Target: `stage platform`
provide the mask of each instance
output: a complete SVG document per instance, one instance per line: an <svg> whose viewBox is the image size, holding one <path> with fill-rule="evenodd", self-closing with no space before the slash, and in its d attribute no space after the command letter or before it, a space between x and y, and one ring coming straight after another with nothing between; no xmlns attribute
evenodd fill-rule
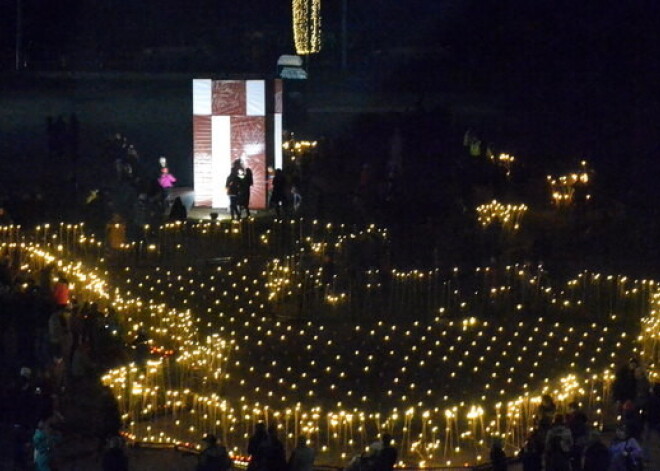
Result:
<svg viewBox="0 0 660 471"><path fill-rule="evenodd" d="M199 207L194 207L194 192L193 188L187 187L176 187L171 188L167 199L170 205L177 197L181 198L183 204L186 208L189 220L211 220L211 213L218 213L218 220L230 219L229 208L221 208ZM269 210L258 210L250 209L251 216L257 218L263 217L272 214Z"/></svg>
<svg viewBox="0 0 660 471"><path fill-rule="evenodd" d="M191 207L188 211L188 219L194 221L211 220L211 213L218 213L218 220L230 219L229 208L219 208L197 207ZM269 215L269 211L259 210L260 211L250 209L251 217L258 218L264 217Z"/></svg>

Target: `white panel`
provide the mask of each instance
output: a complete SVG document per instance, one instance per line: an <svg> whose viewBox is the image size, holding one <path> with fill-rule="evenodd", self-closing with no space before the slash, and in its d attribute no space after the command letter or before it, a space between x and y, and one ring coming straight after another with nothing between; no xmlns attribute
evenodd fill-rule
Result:
<svg viewBox="0 0 660 471"><path fill-rule="evenodd" d="M266 109L265 102L265 80L246 80L246 116L265 116Z"/></svg>
<svg viewBox="0 0 660 471"><path fill-rule="evenodd" d="M225 187L226 179L229 175L231 167L231 121L229 116L212 116L211 121L212 143L212 206L215 208L227 208L229 203Z"/></svg>
<svg viewBox="0 0 660 471"><path fill-rule="evenodd" d="M275 168L283 168L282 137L282 113L274 113L274 120L274 160Z"/></svg>
<svg viewBox="0 0 660 471"><path fill-rule="evenodd" d="M212 80L208 79L193 79L193 115L212 115Z"/></svg>

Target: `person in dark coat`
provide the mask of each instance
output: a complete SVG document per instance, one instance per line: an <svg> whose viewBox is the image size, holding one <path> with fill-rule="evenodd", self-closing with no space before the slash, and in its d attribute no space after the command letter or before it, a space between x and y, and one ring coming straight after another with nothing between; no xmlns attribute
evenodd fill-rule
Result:
<svg viewBox="0 0 660 471"><path fill-rule="evenodd" d="M102 471L128 471L128 458L125 453L123 447L123 439L119 436L109 438L107 448L102 457Z"/></svg>
<svg viewBox="0 0 660 471"><path fill-rule="evenodd" d="M503 449L502 441L499 439L497 439L493 442L490 453L491 466L492 471L507 471L508 467L506 454Z"/></svg>
<svg viewBox="0 0 660 471"><path fill-rule="evenodd" d="M524 471L542 471L542 444L539 439L535 434L532 434L526 441L519 454L519 457Z"/></svg>
<svg viewBox="0 0 660 471"><path fill-rule="evenodd" d="M551 437L546 448L545 455L545 471L571 471L571 468L569 456L562 445L562 436L556 435Z"/></svg>
<svg viewBox="0 0 660 471"><path fill-rule="evenodd" d="M244 168L243 175L240 181L239 200L239 209L241 213L244 209L246 213L246 217L250 218L250 211L249 207L250 201L251 188L253 185L253 174L251 168Z"/></svg>
<svg viewBox="0 0 660 471"><path fill-rule="evenodd" d="M646 409L646 415L645 417L648 425L649 431L654 432L657 434L660 434L660 384L654 384L651 391Z"/></svg>
<svg viewBox="0 0 660 471"><path fill-rule="evenodd" d="M229 200L229 206L231 218L232 219L240 220L240 213L238 205L240 190L240 185L241 185L237 166L231 169L230 175L227 177L225 186Z"/></svg>
<svg viewBox="0 0 660 471"><path fill-rule="evenodd" d="M392 471L397 460L397 450L391 445L392 437L388 434L382 434L382 447L375 457L374 466L374 471Z"/></svg>
<svg viewBox="0 0 660 471"><path fill-rule="evenodd" d="M273 423L268 428L267 439L261 442L257 454L263 458L262 464L265 471L286 471L287 465L285 450L284 445L278 437L277 428Z"/></svg>
<svg viewBox="0 0 660 471"><path fill-rule="evenodd" d="M250 438L248 443L247 452L250 458L248 466L248 471L254 471L262 469L264 458L262 454L263 449L261 445L268 439L268 435L266 431L266 427L264 423L260 422L256 424L254 433Z"/></svg>
<svg viewBox="0 0 660 471"><path fill-rule="evenodd" d="M620 409L627 400L633 401L636 399L637 391L637 384L635 376L635 372L639 365L637 358L631 358L627 364L623 366L617 371L613 385L613 398Z"/></svg>
<svg viewBox="0 0 660 471"><path fill-rule="evenodd" d="M170 212L169 217L169 221L186 221L187 217L187 212L185 207L183 204L181 197L177 196L174 200Z"/></svg>
<svg viewBox="0 0 660 471"><path fill-rule="evenodd" d="M536 419L538 427L543 431L549 429L552 424L552 421L555 416L557 408L551 396L547 394L542 396L541 402L537 408Z"/></svg>
<svg viewBox="0 0 660 471"><path fill-rule="evenodd" d="M287 193L286 189L287 185L286 177L281 169L275 169L275 175L272 182L272 191L270 201L270 207L275 209L277 218L281 218L284 212L286 214L288 200L287 197Z"/></svg>
<svg viewBox="0 0 660 471"><path fill-rule="evenodd" d="M597 430L592 430L589 435L589 441L584 451L582 471L599 471L608 470L610 466L611 458L610 452L607 446L602 442L600 434Z"/></svg>
<svg viewBox="0 0 660 471"><path fill-rule="evenodd" d="M196 471L226 471L231 467L232 462L225 446L218 444L217 439L214 435L210 434L204 437L203 439L205 446L200 455Z"/></svg>

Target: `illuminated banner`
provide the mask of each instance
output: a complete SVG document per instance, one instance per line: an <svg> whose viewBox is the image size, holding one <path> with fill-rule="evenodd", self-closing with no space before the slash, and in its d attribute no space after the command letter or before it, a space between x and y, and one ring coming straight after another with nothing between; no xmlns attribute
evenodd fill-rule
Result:
<svg viewBox="0 0 660 471"><path fill-rule="evenodd" d="M282 80L228 80L194 79L193 84L193 160L195 205L203 207L224 208L228 206L225 184L233 162L240 160L244 167L252 169L254 184L251 189L250 208L265 209L267 205L267 165L282 168Z"/></svg>

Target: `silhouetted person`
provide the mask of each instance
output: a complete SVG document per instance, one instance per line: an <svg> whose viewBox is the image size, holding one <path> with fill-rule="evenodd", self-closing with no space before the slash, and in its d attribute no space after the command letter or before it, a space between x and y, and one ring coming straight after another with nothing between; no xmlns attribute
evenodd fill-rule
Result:
<svg viewBox="0 0 660 471"><path fill-rule="evenodd" d="M536 417L537 423L540 429L544 430L550 427L551 424L556 412L556 406L551 396L547 394L542 396L541 402L538 407Z"/></svg>
<svg viewBox="0 0 660 471"><path fill-rule="evenodd" d="M637 393L635 371L639 365L639 363L636 358L631 358L627 364L623 366L617 371L613 385L613 399L616 401L619 408L628 400L635 401Z"/></svg>
<svg viewBox="0 0 660 471"><path fill-rule="evenodd" d="M240 220L240 213L238 205L241 185L238 171L239 172L238 168L234 167L227 178L225 187L229 198L229 208L232 221L233 219Z"/></svg>
<svg viewBox="0 0 660 471"><path fill-rule="evenodd" d="M391 445L392 439L391 435L387 434L383 434L382 439L382 447L375 457L374 466L374 471L392 471L397 460L397 450Z"/></svg>
<svg viewBox="0 0 660 471"><path fill-rule="evenodd" d="M270 201L270 207L275 209L277 218L281 218L284 212L286 212L288 199L287 199L286 188L287 184L285 175L281 169L275 169L275 175L272 182L272 191Z"/></svg>
<svg viewBox="0 0 660 471"><path fill-rule="evenodd" d="M277 428L273 423L268 428L267 439L260 444L259 449L259 453L263 458L263 466L266 471L285 471L287 466L285 451L284 445L278 437Z"/></svg>
<svg viewBox="0 0 660 471"><path fill-rule="evenodd" d="M519 457L522 464L523 471L541 471L543 464L542 453L538 438L534 436L530 436L525 443L519 454Z"/></svg>
<svg viewBox="0 0 660 471"><path fill-rule="evenodd" d="M172 205L169 216L169 221L186 221L187 217L187 211L182 201L181 197L176 197Z"/></svg>
<svg viewBox="0 0 660 471"><path fill-rule="evenodd" d="M247 217L250 217L250 211L249 206L250 202L251 188L253 185L253 174L251 168L245 168L243 176L240 181L241 182L239 194L239 200L238 202L240 211L245 210Z"/></svg>
<svg viewBox="0 0 660 471"><path fill-rule="evenodd" d="M267 439L268 435L266 431L266 427L264 423L261 422L256 424L254 433L250 438L248 443L247 452L250 458L248 466L248 471L254 471L262 469L264 459L261 446Z"/></svg>
<svg viewBox="0 0 660 471"><path fill-rule="evenodd" d="M307 445L307 438L304 436L298 436L298 443L296 447L292 452L288 464L288 471L313 471L313 467L315 458L315 454L313 449Z"/></svg>
<svg viewBox="0 0 660 471"><path fill-rule="evenodd" d="M545 456L545 466L546 471L571 471L569 456L563 445L561 436L556 435L551 437L546 447Z"/></svg>
<svg viewBox="0 0 660 471"><path fill-rule="evenodd" d="M588 443L584 451L584 459L582 471L605 471L609 469L611 458L610 452L607 446L603 443L599 432L595 430L592 430L589 435Z"/></svg>
<svg viewBox="0 0 660 471"><path fill-rule="evenodd" d="M128 458L125 453L123 447L123 441L120 436L116 436L110 438L106 449L102 457L102 471L128 471Z"/></svg>
<svg viewBox="0 0 660 471"><path fill-rule="evenodd" d="M227 471L231 466L232 462L225 446L218 444L217 439L214 435L210 434L204 437L203 440L205 447L199 455L199 461L195 471Z"/></svg>

